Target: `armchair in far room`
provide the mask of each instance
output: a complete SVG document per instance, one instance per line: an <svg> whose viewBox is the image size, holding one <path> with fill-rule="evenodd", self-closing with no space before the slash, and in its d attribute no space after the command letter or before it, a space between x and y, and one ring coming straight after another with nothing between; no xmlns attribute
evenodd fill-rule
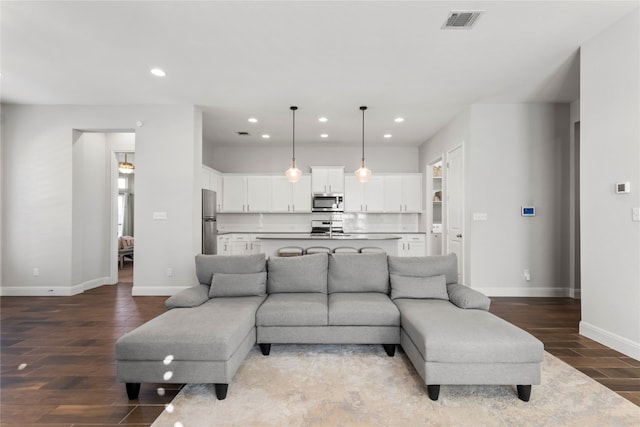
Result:
<svg viewBox="0 0 640 427"><path fill-rule="evenodd" d="M118 258L120 269L124 268L124 258L127 257L133 260L134 252L134 238L131 236L123 236L118 239Z"/></svg>

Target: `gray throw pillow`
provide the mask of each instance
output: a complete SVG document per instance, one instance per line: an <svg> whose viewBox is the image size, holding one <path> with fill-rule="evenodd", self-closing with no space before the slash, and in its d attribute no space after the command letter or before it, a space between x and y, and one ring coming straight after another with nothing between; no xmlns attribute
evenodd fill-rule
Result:
<svg viewBox="0 0 640 427"><path fill-rule="evenodd" d="M422 299L436 299L449 300L449 296L447 291L446 276L443 274L435 276L422 277L408 276L396 274L390 274L391 290L391 299L405 298Z"/></svg>
<svg viewBox="0 0 640 427"><path fill-rule="evenodd" d="M266 286L267 272L261 272L259 273L237 274L213 273L209 295L211 298L220 297L266 296Z"/></svg>
<svg viewBox="0 0 640 427"><path fill-rule="evenodd" d="M480 292L470 288L467 286L459 284L451 284L447 286L450 301L460 308L467 309L479 309L487 311L489 310L491 301L489 297Z"/></svg>
<svg viewBox="0 0 640 427"><path fill-rule="evenodd" d="M210 287L207 285L203 285L199 285L193 286L183 290L172 296L165 301L165 305L167 309L178 308L189 308L198 306L209 300L209 293Z"/></svg>

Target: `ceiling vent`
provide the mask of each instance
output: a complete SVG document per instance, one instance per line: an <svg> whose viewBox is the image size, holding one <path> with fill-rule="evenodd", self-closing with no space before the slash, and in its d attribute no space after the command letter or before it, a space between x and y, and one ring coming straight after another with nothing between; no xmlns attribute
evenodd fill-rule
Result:
<svg viewBox="0 0 640 427"><path fill-rule="evenodd" d="M237 134L241 136L248 136L250 135L249 132L243 131L238 131Z"/></svg>
<svg viewBox="0 0 640 427"><path fill-rule="evenodd" d="M441 28L444 29L471 29L478 20L480 16L484 11L450 11L447 19Z"/></svg>

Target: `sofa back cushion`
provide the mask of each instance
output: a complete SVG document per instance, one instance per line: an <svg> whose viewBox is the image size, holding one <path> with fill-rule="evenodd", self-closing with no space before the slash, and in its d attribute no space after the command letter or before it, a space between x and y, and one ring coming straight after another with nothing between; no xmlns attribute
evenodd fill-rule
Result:
<svg viewBox="0 0 640 427"><path fill-rule="evenodd" d="M337 253L329 255L328 285L329 293L346 292L368 292L389 293L389 272L387 262L387 255L384 253Z"/></svg>
<svg viewBox="0 0 640 427"><path fill-rule="evenodd" d="M458 283L458 277L457 258L455 253L445 255L421 257L404 257L388 256L389 273L407 276L422 277L438 276L444 274L446 278L446 284Z"/></svg>
<svg viewBox="0 0 640 427"><path fill-rule="evenodd" d="M209 298L222 297L266 296L266 284L267 272L259 272L257 273L214 273L212 279L209 294Z"/></svg>
<svg viewBox="0 0 640 427"><path fill-rule="evenodd" d="M268 293L327 293L327 254L323 253L292 257L270 257L268 261L268 272L267 285Z"/></svg>
<svg viewBox="0 0 640 427"><path fill-rule="evenodd" d="M266 271L266 259L264 253L259 254L245 255L205 255L199 254L195 256L196 268L196 274L200 284L210 285L214 273L235 274L240 274L257 273Z"/></svg>

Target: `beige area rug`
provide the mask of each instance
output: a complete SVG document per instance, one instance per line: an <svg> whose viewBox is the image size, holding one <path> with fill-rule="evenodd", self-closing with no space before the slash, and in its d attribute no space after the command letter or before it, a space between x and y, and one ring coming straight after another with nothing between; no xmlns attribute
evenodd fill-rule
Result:
<svg viewBox="0 0 640 427"><path fill-rule="evenodd" d="M235 376L225 400L217 401L213 385L186 385L151 427L250 426L581 426L640 426L640 408L546 352L542 370L542 385L534 386L529 403L519 401L514 386L441 386L439 401L434 402L429 399L424 384L402 350L392 358L387 356L381 346L335 345L273 345L270 356L264 357L256 346Z"/></svg>

